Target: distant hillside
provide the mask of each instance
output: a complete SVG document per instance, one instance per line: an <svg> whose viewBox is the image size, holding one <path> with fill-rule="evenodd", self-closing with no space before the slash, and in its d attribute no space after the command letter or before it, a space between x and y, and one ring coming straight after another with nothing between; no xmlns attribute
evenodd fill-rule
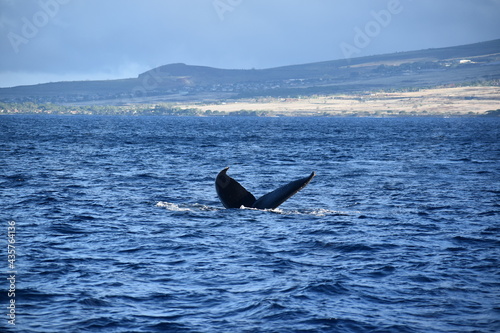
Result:
<svg viewBox="0 0 500 333"><path fill-rule="evenodd" d="M136 78L120 80L64 82L60 82L0 89L0 102L25 102L77 104L111 104L148 103L182 101L213 101L221 99L260 96L288 96L343 93L380 90L400 89L455 84L465 84L479 82L497 82L500 78L500 39L491 41L460 46L389 54L263 69L221 69L202 66L192 66L184 64L172 64L159 67L141 74Z"/></svg>

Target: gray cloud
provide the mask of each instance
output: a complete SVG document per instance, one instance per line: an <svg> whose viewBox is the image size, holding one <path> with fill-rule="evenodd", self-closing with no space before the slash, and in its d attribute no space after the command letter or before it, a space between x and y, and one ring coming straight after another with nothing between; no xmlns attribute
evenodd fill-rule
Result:
<svg viewBox="0 0 500 333"><path fill-rule="evenodd" d="M0 87L63 80L94 79L108 79L136 76L141 72L154 67L175 62L226 68L262 68L343 58L347 53L342 47L348 45L356 50L348 56L356 56L464 44L500 38L500 0L332 0L105 0L0 0ZM359 36L359 31L366 35L364 40Z"/></svg>

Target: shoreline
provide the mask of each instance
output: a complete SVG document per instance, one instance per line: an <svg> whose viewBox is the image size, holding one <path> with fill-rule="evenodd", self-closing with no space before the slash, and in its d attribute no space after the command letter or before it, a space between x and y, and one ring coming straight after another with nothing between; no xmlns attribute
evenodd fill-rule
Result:
<svg viewBox="0 0 500 333"><path fill-rule="evenodd" d="M95 115L159 116L256 116L279 117L316 117L320 116L335 117L378 117L382 118L393 117L453 117L496 116L500 115L500 86L466 86L464 87L436 87L403 92L381 91L369 91L360 93L290 97L262 97L235 99L224 99L216 102L168 103L151 103L118 105L91 105L83 106L73 105L22 103L0 103L0 115L26 114Z"/></svg>
<svg viewBox="0 0 500 333"><path fill-rule="evenodd" d="M251 114L270 116L370 116L386 117L409 116L479 116L486 115L488 111L497 110L500 106L500 87L496 86L474 87L432 88L409 92L372 92L317 96L305 96L301 98L275 98L263 97L231 101L215 104L194 103L177 105L182 108L197 108L204 112L209 111L213 112Z"/></svg>

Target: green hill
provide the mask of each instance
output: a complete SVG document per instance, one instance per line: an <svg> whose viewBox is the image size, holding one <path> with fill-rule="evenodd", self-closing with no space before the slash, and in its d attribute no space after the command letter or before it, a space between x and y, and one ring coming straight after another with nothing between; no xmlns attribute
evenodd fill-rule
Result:
<svg viewBox="0 0 500 333"><path fill-rule="evenodd" d="M0 89L0 102L25 102L75 104L108 104L115 105L135 103L147 103L185 101L210 101L231 98L259 96L288 96L343 93L378 90L403 89L455 84L473 84L479 82L497 82L500 78L500 39L491 41L459 46L380 55L263 69L223 69L182 64L172 64L158 67L141 74L136 78L118 80L94 81L59 82Z"/></svg>

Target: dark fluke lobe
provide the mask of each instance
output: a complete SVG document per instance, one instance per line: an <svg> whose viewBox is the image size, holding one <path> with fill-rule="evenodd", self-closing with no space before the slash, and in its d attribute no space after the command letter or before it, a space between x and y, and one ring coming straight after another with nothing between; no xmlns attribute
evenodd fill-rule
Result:
<svg viewBox="0 0 500 333"><path fill-rule="evenodd" d="M225 208L236 208L245 207L263 209L275 209L288 199L307 185L315 175L314 171L307 177L293 181L263 196L256 200L254 196L235 180L227 175L227 171L230 167L227 167L220 172L216 178L215 185L218 196Z"/></svg>
<svg viewBox="0 0 500 333"><path fill-rule="evenodd" d="M221 171L218 175L216 179L216 190L219 197L221 201L226 208L239 208L242 206L248 207L252 207L253 203L256 201L255 197L236 181L227 175L226 173L229 168L229 166Z"/></svg>

